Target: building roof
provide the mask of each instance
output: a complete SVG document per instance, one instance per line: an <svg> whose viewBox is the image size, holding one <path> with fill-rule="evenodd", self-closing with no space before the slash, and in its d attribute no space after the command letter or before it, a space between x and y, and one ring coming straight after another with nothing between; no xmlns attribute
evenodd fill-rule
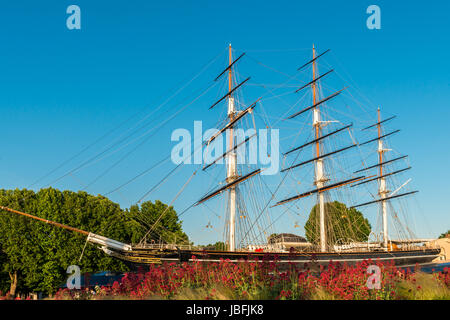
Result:
<svg viewBox="0 0 450 320"><path fill-rule="evenodd" d="M303 237L298 235L287 233L283 233L279 234L271 235L268 239L268 243L274 244L272 243L286 242L290 242L305 243L308 241Z"/></svg>

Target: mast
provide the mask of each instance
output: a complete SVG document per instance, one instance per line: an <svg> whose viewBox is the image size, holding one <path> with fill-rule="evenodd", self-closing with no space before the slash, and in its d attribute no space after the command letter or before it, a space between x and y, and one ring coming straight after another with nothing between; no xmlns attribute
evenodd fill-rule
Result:
<svg viewBox="0 0 450 320"><path fill-rule="evenodd" d="M313 110L313 125L315 132L315 152L317 160L315 162L315 183L318 190L322 189L326 180L324 173L323 162L323 158L320 157L320 128L321 124L319 108L317 105ZM319 216L320 238L320 248L321 252L326 252L326 242L325 221L325 217L324 196L323 192L319 191L318 193L319 207ZM313 80L316 79L316 62L315 49L313 44L312 52L313 50L313 59L312 64ZM317 104L316 103L316 83L315 80L312 84L313 98L313 105Z"/></svg>
<svg viewBox="0 0 450 320"><path fill-rule="evenodd" d="M386 150L383 147L383 140L381 137L381 121L380 108L377 109L378 121L377 127L378 135L378 148L377 153L378 151L379 165L379 185L378 192L381 200L380 203L382 216L383 234L383 246L387 251L388 245L388 236L387 213L387 206L385 198L386 198L388 191L386 187L386 181L383 175L383 154Z"/></svg>
<svg viewBox="0 0 450 320"><path fill-rule="evenodd" d="M383 142L385 138L399 132L401 130L395 130L383 135L381 126L382 124L395 118L395 116L382 120L381 119L380 107L377 110L377 121L376 123L362 129L362 131L376 127L377 131L377 137L359 144L361 146L374 142L378 143L377 151L378 155L378 162L374 164L353 172L356 173L366 171L377 168L378 174L375 178L359 182L350 187L354 187L369 183L376 181L378 182L378 199L352 206L349 208L355 208L376 203L380 205L380 211L382 218L382 234L383 238L382 245L385 250L388 251L388 243L389 239L388 232L387 202L394 199L417 193L418 191L413 191L397 194L396 193L408 183L408 181L392 192L387 188L386 179L387 178L411 169L411 166L406 167L398 170L392 171L386 170L386 165L391 164L400 160L405 159L408 155L401 156L388 160L384 155L385 152L390 151L390 149L386 149Z"/></svg>
<svg viewBox="0 0 450 320"><path fill-rule="evenodd" d="M235 228L236 206L236 186L229 187L229 201L228 205L229 209L229 251L235 251ZM234 143L234 139L233 124L228 129L229 150L233 150L227 154L227 176L226 180L228 184L235 180L237 176L236 167L236 153L233 147ZM235 112L234 98L231 93L228 97L228 113L227 113L230 123L234 120ZM233 91L232 90L232 70L231 66L233 62L232 61L232 48L230 43L229 48L228 85L229 92Z"/></svg>
<svg viewBox="0 0 450 320"><path fill-rule="evenodd" d="M305 88L311 86L312 92L313 100L311 105L291 115L286 119L292 119L312 110L312 115L314 135L314 139L285 153L285 155L301 149L312 144L313 150L314 158L295 164L287 168L281 169L282 173L312 162L314 163L314 183L317 189L276 202L275 206L282 204L314 194L317 194L317 198L319 213L320 247L320 252L325 252L328 250L327 245L327 238L325 220L325 205L324 192L336 188L355 182L366 179L364 176L349 179L327 186L325 184L328 180L325 173L324 166L324 159L337 153L345 151L356 146L355 144L336 150L324 154L321 149L321 144L324 139L350 128L352 125L348 125L323 135L321 134L322 127L328 123L327 121L322 121L319 106L331 99L339 95L346 87L320 100L318 98L318 88L317 86L318 80L331 73L333 69L319 76L317 71L316 60L331 50L328 49L317 56L314 44L312 50L312 59L297 69L300 70L311 63L312 67L312 80L295 91L296 93Z"/></svg>
<svg viewBox="0 0 450 320"><path fill-rule="evenodd" d="M228 197L228 208L226 214L229 214L228 245L228 251L236 251L236 221L238 185L250 178L255 176L261 172L260 168L249 173L240 176L237 171L237 155L236 151L239 146L244 144L257 135L255 134L249 137L244 141L236 145L234 134L234 128L245 115L251 114L261 97L259 98L249 106L243 110L236 110L234 93L248 81L250 77L233 87L233 67L246 53L241 54L236 60L232 61L232 48L230 43L228 48L229 58L228 66L213 81L217 81L222 75L227 74L228 78L228 92L208 108L211 109L226 99L227 105L227 114L228 120L227 124L223 127L207 141L205 143L206 147L215 139L224 132L226 132L228 144L227 149L223 154L210 163L204 166L202 170L209 168L219 160L225 157L226 171L226 185L219 188L200 199L195 205L198 205L227 191Z"/></svg>

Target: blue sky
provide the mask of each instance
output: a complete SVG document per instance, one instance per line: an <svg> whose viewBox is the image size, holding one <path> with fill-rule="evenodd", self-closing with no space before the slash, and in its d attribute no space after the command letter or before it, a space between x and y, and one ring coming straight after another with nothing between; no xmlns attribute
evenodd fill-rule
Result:
<svg viewBox="0 0 450 320"><path fill-rule="evenodd" d="M101 1L18 1L2 3L0 13L0 36L2 44L0 64L0 109L2 116L1 132L0 179L2 188L22 188L27 187L112 129L117 128L112 134L37 184L32 188L44 187L89 158L153 111L162 110L156 124L207 87L226 62L225 50L230 41L238 54L245 51L250 58L242 62L242 76L252 74L254 83L276 83L278 78L263 78L254 59L289 74L310 57L310 49L313 43L322 51L331 47L332 52L326 59L365 99L360 100L366 110L372 111L375 118L375 106L382 105L383 114L398 116L391 128L403 130L391 142L404 153L409 154L413 168L409 174L419 192L414 203L420 204L421 218L416 227L418 236L436 236L450 228L449 209L446 199L449 193L450 131L448 127L450 94L449 75L450 29L448 19L449 1L281 1L146 1L121 2ZM176 128L191 128L194 120L201 120L210 125L216 123L220 113L207 113L208 104L220 95L218 86L214 93L195 103L184 113L171 121L86 191L101 195L120 185L151 165L171 149L170 134ZM137 146L137 141L108 158L56 181L52 186L61 189L78 190L103 170ZM126 207L138 200L164 173L162 169L139 179L108 197ZM183 223L195 242L211 242L215 236L201 229L209 220L194 215L195 219ZM148 198L170 202L187 175L179 180L169 181ZM381 7L381 30L369 30L366 26L366 7L375 3ZM81 9L81 30L67 30L66 25L66 7L76 3ZM189 204L195 196L204 194L202 177L199 182L193 184L192 194L174 203L179 211ZM205 72L160 109L155 109L188 81L204 66L219 55ZM250 90L248 102L256 96ZM129 118L120 128L116 127Z"/></svg>

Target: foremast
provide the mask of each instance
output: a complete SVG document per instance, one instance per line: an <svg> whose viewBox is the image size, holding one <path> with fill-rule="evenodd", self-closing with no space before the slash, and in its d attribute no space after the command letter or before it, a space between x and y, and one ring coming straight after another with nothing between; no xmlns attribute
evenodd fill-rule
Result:
<svg viewBox="0 0 450 320"><path fill-rule="evenodd" d="M228 148L230 151L227 156L227 173L226 182L231 183L235 181L238 177L237 173L236 164L237 157L236 152L233 147L234 147L234 125L230 125L227 131L228 133L227 142L228 140ZM228 203L229 213L229 251L235 251L235 244L236 204L236 186L234 185L229 188L229 199ZM228 113L229 123L232 123L235 117L235 110L234 97L232 93L228 97ZM231 92L233 83L232 76L232 48L230 43L229 48L228 85L228 91Z"/></svg>
<svg viewBox="0 0 450 320"><path fill-rule="evenodd" d="M233 87L233 68L236 62L240 60L246 53L243 53L233 61L231 43L228 48L228 65L215 79L216 82L223 74L227 73L228 77L228 92L221 98L212 105L209 109L211 109L226 98L227 104L227 113L228 123L215 134L205 143L207 146L220 135L226 131L228 145L225 153L218 157L210 163L204 166L203 170L207 169L217 162L222 158L226 158L226 185L206 195L197 202L196 206L226 191L228 195L228 251L236 251L236 229L237 197L239 184L252 177L260 173L261 169L257 169L249 173L242 175L239 174L237 168L237 148L249 141L255 134L238 144L235 143L235 127L240 120L247 114L252 113L258 102L261 98L258 99L249 106L243 110L236 110L235 97L236 90L246 83L251 78L249 77Z"/></svg>

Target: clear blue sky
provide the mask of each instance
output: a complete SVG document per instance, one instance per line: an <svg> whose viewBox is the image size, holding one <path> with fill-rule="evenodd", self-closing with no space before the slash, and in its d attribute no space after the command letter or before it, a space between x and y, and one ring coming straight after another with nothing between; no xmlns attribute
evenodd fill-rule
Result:
<svg viewBox="0 0 450 320"><path fill-rule="evenodd" d="M450 193L450 131L448 122L450 118L450 56L450 2L446 1L130 1L18 1L2 2L0 13L0 93L1 129L0 179L2 188L24 188L133 115L140 113L94 147L33 187L42 187L80 164L150 112L196 74L208 62L224 51L230 41L238 52L245 52L268 65L290 74L310 56L309 49L314 42L320 50L331 48L330 62L340 61L335 68L358 85L358 89L373 103L368 109L380 104L387 115L396 114L398 118L393 126L403 131L393 140L403 153L409 154L413 170L409 173L420 193L416 196L426 223L417 225L418 236L436 236L450 228L448 197ZM170 132L175 128L192 126L192 120L203 120L213 125L219 115L205 112L209 103L219 95L214 95L192 106L191 112L175 119L86 191L95 194L103 194L131 178L170 151ZM111 157L57 181L53 186L62 189L77 190L135 146L131 145ZM124 207L136 202L163 174L162 170L145 176L109 197ZM168 114L197 94L220 69L225 60L223 55L207 74L165 106ZM66 25L66 7L75 3L81 7L81 30L67 30ZM381 7L381 30L367 30L365 9L373 3ZM170 202L181 182L170 181L149 198ZM197 236L205 222L185 222L186 231L198 242L213 240ZM242 64L246 74L257 74L256 63ZM191 200L181 200L174 205L178 211L184 208ZM256 79L255 82L274 83L269 80Z"/></svg>

